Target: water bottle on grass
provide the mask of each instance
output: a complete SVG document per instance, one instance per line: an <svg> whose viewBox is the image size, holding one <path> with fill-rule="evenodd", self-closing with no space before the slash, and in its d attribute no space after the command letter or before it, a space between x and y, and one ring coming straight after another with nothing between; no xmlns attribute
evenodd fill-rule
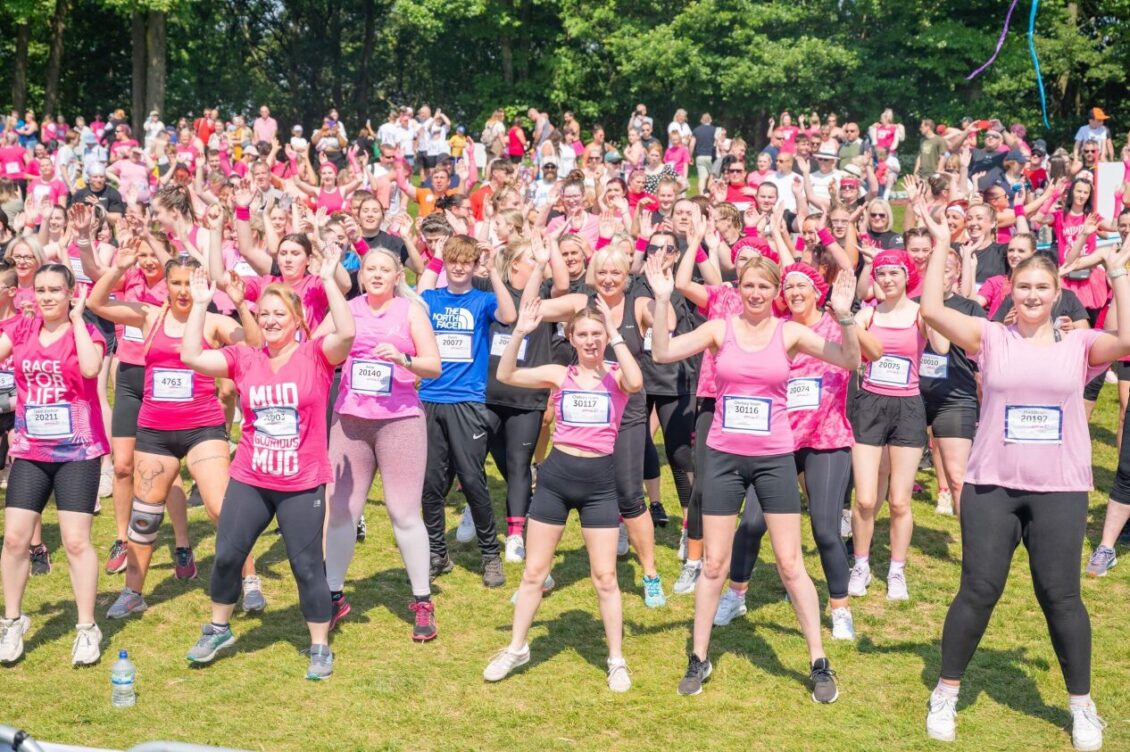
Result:
<svg viewBox="0 0 1130 752"><path fill-rule="evenodd" d="M111 666L111 677L112 691L111 702L113 707L130 707L135 705L136 699L135 685L136 671L134 664L129 660L127 650L119 650L118 660Z"/></svg>

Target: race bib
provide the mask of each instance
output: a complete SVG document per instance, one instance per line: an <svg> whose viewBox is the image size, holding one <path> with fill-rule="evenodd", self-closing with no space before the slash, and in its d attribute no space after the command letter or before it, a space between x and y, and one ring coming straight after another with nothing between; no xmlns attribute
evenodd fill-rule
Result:
<svg viewBox="0 0 1130 752"><path fill-rule="evenodd" d="M650 352L652 351L652 335L653 331L650 327L646 332L643 339L643 351Z"/></svg>
<svg viewBox="0 0 1130 752"><path fill-rule="evenodd" d="M83 267L81 258L70 257L69 259L70 265L74 274L76 281L87 283L92 283L93 281L86 273Z"/></svg>
<svg viewBox="0 0 1130 752"><path fill-rule="evenodd" d="M5 162L4 167L5 173L9 175L18 175L21 171L21 166L19 162Z"/></svg>
<svg viewBox="0 0 1130 752"><path fill-rule="evenodd" d="M142 330L138 327L130 326L123 326L123 340L131 342L143 342L144 338Z"/></svg>
<svg viewBox="0 0 1130 752"><path fill-rule="evenodd" d="M941 355L930 353L924 353L920 362L920 376L925 378L944 379L948 377L948 355Z"/></svg>
<svg viewBox="0 0 1130 752"><path fill-rule="evenodd" d="M1062 408L1058 406L1005 405L1005 441L1009 443L1032 444L1062 444Z"/></svg>
<svg viewBox="0 0 1130 752"><path fill-rule="evenodd" d="M381 396L389 395L391 391L393 372L393 365L387 361L371 360L353 360L350 375L350 388L358 393Z"/></svg>
<svg viewBox="0 0 1130 752"><path fill-rule="evenodd" d="M876 385L897 386L908 386L912 364L910 359L898 356L886 355L872 363L869 370L868 380Z"/></svg>
<svg viewBox="0 0 1130 752"><path fill-rule="evenodd" d="M585 426L606 425L611 421L612 409L610 395L606 392L574 391L562 391L560 395L562 422L568 425Z"/></svg>
<svg viewBox="0 0 1130 752"><path fill-rule="evenodd" d="M473 362L473 331L445 331L441 330L436 332L438 350L442 361Z"/></svg>
<svg viewBox="0 0 1130 752"><path fill-rule="evenodd" d="M299 436L299 423L297 409L292 407L266 407L255 411L254 423L255 431L271 438L293 438Z"/></svg>
<svg viewBox="0 0 1130 752"><path fill-rule="evenodd" d="M0 371L0 392L5 392L12 391L15 387L15 377L13 371Z"/></svg>
<svg viewBox="0 0 1130 752"><path fill-rule="evenodd" d="M36 406L28 405L25 410L25 422L27 435L36 439L53 439L69 437L73 434L71 415L71 407L69 403L57 403L52 405Z"/></svg>
<svg viewBox="0 0 1130 752"><path fill-rule="evenodd" d="M512 339L513 334L496 333L492 336L490 352L491 356L501 357L503 350L508 346ZM521 362L525 360L528 338L523 338L518 352L517 361Z"/></svg>
<svg viewBox="0 0 1130 752"><path fill-rule="evenodd" d="M740 433L758 436L769 436L771 431L771 414L772 400L768 398L724 395L722 399L723 403L723 431L730 433Z"/></svg>
<svg viewBox="0 0 1130 752"><path fill-rule="evenodd" d="M174 369L154 368L152 372L153 379L152 388L153 400L161 402L187 402L193 400L194 372L189 369Z"/></svg>
<svg viewBox="0 0 1130 752"><path fill-rule="evenodd" d="M258 275L254 268L245 260L241 260L234 265L233 270L241 277L253 277Z"/></svg>
<svg viewBox="0 0 1130 752"><path fill-rule="evenodd" d="M788 383L787 400L787 410L792 411L796 410L809 411L817 409L820 405L820 396L823 378L817 377L812 378L800 378L790 379Z"/></svg>

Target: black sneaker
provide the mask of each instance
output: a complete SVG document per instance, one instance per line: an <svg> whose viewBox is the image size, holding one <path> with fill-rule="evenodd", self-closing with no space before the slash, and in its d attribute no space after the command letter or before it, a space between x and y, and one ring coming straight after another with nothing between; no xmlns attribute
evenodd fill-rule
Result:
<svg viewBox="0 0 1130 752"><path fill-rule="evenodd" d="M36 576L49 574L52 569L48 550L45 544L39 544L30 548L31 570L31 575Z"/></svg>
<svg viewBox="0 0 1130 752"><path fill-rule="evenodd" d="M364 542L367 536L367 527L364 515L362 514L356 528L356 542Z"/></svg>
<svg viewBox="0 0 1130 752"><path fill-rule="evenodd" d="M484 586L488 588L495 588L503 586L506 581L500 556L483 557L483 568L482 581Z"/></svg>
<svg viewBox="0 0 1130 752"><path fill-rule="evenodd" d="M430 578L434 580L438 576L451 572L454 566L449 556L446 553L442 556L434 554L431 555L430 564Z"/></svg>
<svg viewBox="0 0 1130 752"><path fill-rule="evenodd" d="M815 702L829 704L834 702L838 697L838 690L835 678L835 674L831 669L827 658L819 658L812 665L809 679L812 685L812 698Z"/></svg>
<svg viewBox="0 0 1130 752"><path fill-rule="evenodd" d="M658 527L666 527L669 521L668 516L662 504L656 501L650 503L649 509L654 525Z"/></svg>
<svg viewBox="0 0 1130 752"><path fill-rule="evenodd" d="M677 689L678 694L686 696L701 694L702 690L702 684L708 679L712 672L712 665L709 660L702 661L692 652L689 657L687 670Z"/></svg>

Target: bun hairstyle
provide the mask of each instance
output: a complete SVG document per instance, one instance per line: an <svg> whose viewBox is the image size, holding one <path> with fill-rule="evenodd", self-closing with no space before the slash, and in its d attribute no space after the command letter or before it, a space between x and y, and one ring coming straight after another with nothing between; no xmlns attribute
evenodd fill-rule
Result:
<svg viewBox="0 0 1130 752"><path fill-rule="evenodd" d="M283 305L297 322L300 329L304 334L306 339L310 339L311 333L304 316L304 310L302 302L299 296L290 286L283 283L273 283L266 286L260 294L260 311L263 299L269 296L275 296L281 301Z"/></svg>
<svg viewBox="0 0 1130 752"><path fill-rule="evenodd" d="M202 267L198 260L190 256L180 256L179 254L172 257L164 266L165 276L168 277L171 270L179 268L193 270Z"/></svg>
<svg viewBox="0 0 1130 752"><path fill-rule="evenodd" d="M197 220L192 204L192 200L187 186L176 184L170 184L158 190L154 198L154 202L169 210L177 212L194 222Z"/></svg>

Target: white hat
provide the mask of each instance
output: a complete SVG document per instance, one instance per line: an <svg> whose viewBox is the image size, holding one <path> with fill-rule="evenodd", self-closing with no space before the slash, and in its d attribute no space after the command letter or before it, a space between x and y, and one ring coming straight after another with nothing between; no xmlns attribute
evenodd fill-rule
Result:
<svg viewBox="0 0 1130 752"><path fill-rule="evenodd" d="M837 160L839 159L838 155L824 150L821 150L816 152L813 156L817 159L824 159Z"/></svg>

